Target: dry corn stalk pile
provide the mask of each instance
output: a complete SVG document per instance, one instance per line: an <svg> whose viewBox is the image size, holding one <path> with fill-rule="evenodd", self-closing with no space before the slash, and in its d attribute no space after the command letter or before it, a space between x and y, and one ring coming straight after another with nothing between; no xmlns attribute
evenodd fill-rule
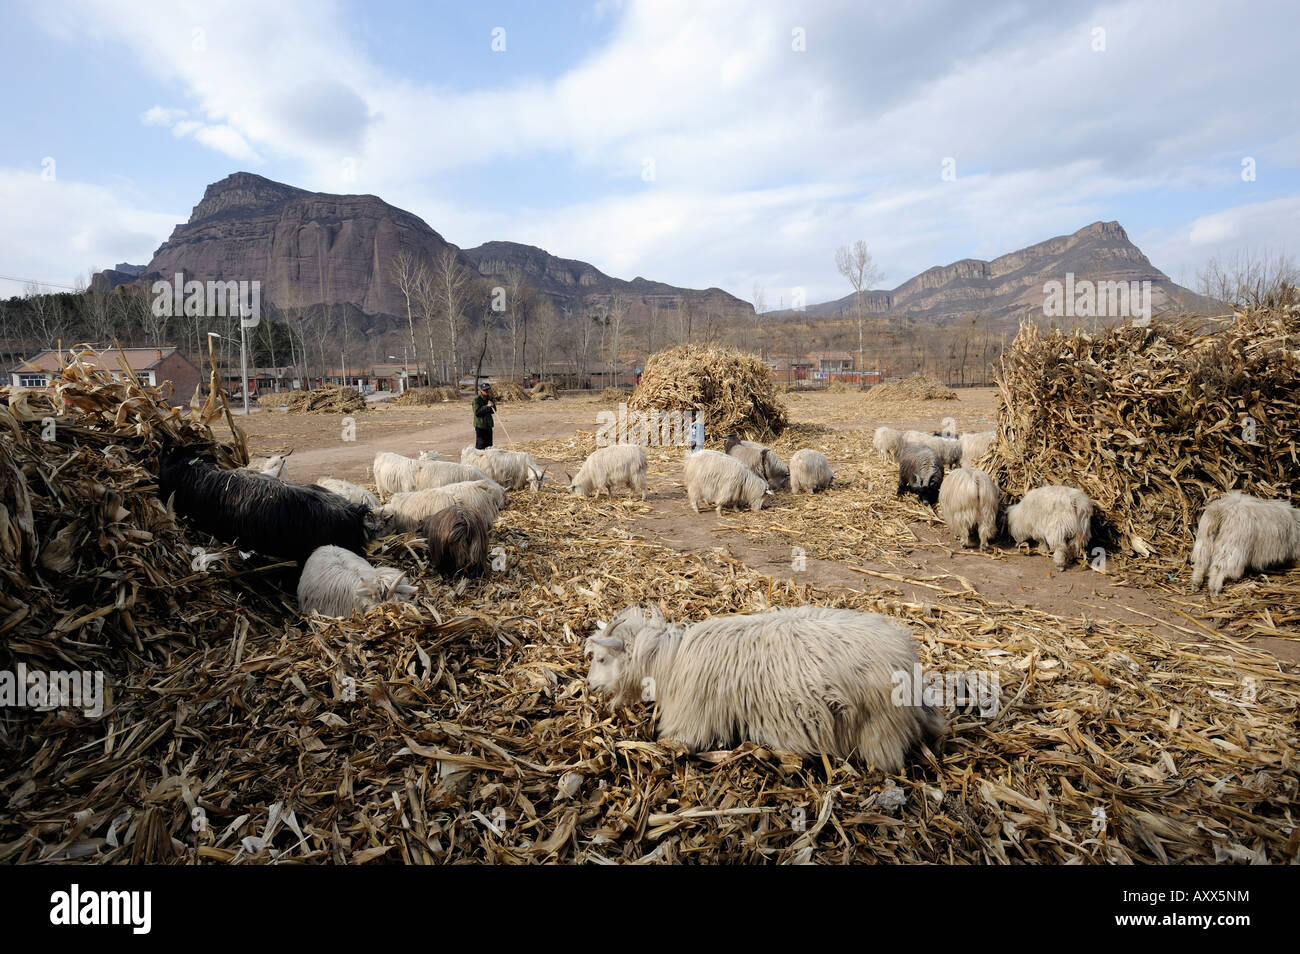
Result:
<svg viewBox="0 0 1300 954"><path fill-rule="evenodd" d="M503 381L492 384L491 395L499 403L526 401L530 400L530 395L521 385L514 381Z"/></svg>
<svg viewBox="0 0 1300 954"><path fill-rule="evenodd" d="M351 386L327 386L309 391L291 391L287 406L290 413L350 413L366 409L365 399Z"/></svg>
<svg viewBox="0 0 1300 954"><path fill-rule="evenodd" d="M1199 515L1207 502L1233 489L1268 498L1287 498L1300 493L1300 304L1245 311L1219 330L1206 334L1189 321L1155 321L1148 327L1119 326L1096 335L1055 331L1045 337L1031 324L1023 327L1005 356L999 375L1000 407L993 476L1005 492L1016 496L1043 484L1068 484L1086 491L1116 531L1124 548L1145 556L1148 550L1182 559L1190 552Z"/></svg>
<svg viewBox="0 0 1300 954"><path fill-rule="evenodd" d="M907 378L875 386L869 389L865 396L866 401L871 404L912 400L951 400L957 397L956 392L925 374L916 374Z"/></svg>
<svg viewBox="0 0 1300 954"><path fill-rule="evenodd" d="M647 359L640 382L628 403L630 410L689 411L703 413L707 435L714 436L735 432L746 439L765 440L780 434L787 424L787 413L777 394L767 366L757 357L730 349L682 345L653 355Z"/></svg>
<svg viewBox="0 0 1300 954"><path fill-rule="evenodd" d="M606 387L601 393L597 399L598 403L615 405L628 401L632 395L632 391L623 388L613 387Z"/></svg>
<svg viewBox="0 0 1300 954"><path fill-rule="evenodd" d="M409 389L394 399L390 403L396 406L424 406L455 401L459 399L459 392L456 388L449 386L434 386L430 387L421 387Z"/></svg>
<svg viewBox="0 0 1300 954"><path fill-rule="evenodd" d="M1189 650L1136 628L1091 625L962 595L927 605L772 580L724 554L682 555L647 541L628 527L627 511L644 505L544 492L515 494L492 531L508 567L482 581L445 586L425 573L410 537L385 540L371 562L408 567L422 586L421 603L346 621L298 617L291 597L233 553L205 573L188 568L188 535L173 527L115 561L94 534L76 575L117 574L79 586L137 586L133 637L117 627L118 612L56 632L68 608L55 607L22 637L108 670L112 700L97 722L67 711L2 710L6 771L0 775L0 861L74 859L174 863L550 861L813 862L1064 862L1294 861L1300 842L1293 807L1300 785L1295 749L1300 683L1261 653ZM652 706L612 712L586 692L582 641L595 623L626 604L653 600L679 620L811 602L887 612L908 620L927 669L996 672L1002 688L997 716L955 715L944 753L919 752L898 777L742 745L733 751L690 755L654 739ZM120 397L89 391L102 411L94 427L53 449L40 445L37 421L0 426L0 446L25 471L40 539L57 516L54 504L78 479L56 463L71 454L79 472L94 463L98 434L129 447L124 435L161 426L126 388ZM86 472L115 486L131 516L152 514L148 472L103 454L114 470ZM565 460L584 456L595 437L583 434L553 447ZM790 439L837 450L838 436L810 427ZM850 505L860 497L856 482L817 503ZM12 633L0 635L0 669L13 667ZM112 521L93 530L123 552ZM658 470L678 449L654 449ZM154 605L168 591L178 605Z"/></svg>

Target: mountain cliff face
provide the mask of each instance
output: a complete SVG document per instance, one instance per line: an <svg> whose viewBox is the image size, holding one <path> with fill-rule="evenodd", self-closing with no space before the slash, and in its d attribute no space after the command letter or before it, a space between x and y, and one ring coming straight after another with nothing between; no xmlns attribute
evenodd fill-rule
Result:
<svg viewBox="0 0 1300 954"><path fill-rule="evenodd" d="M390 266L403 248L425 260L434 260L451 245L420 218L370 195L338 195L314 193L241 171L209 186L187 222L177 226L146 267L146 280L169 279L178 271L198 280L261 280L263 300L285 307L350 302L367 314L404 315L404 299L391 279ZM507 242L491 242L465 252L456 250L464 266L492 280L504 281L511 270L523 271L529 287L552 298L562 308L604 303L617 293L629 301L629 314L648 313L653 302L670 312L679 300L728 320L753 315L752 306L718 289L692 290L639 279L628 282L613 278L584 262L562 259L534 247ZM130 280L130 276L108 269L95 279L107 288Z"/></svg>
<svg viewBox="0 0 1300 954"><path fill-rule="evenodd" d="M178 225L147 266L147 277L170 279L176 271L198 280L261 280L263 298L280 306L351 302L367 314L404 314L404 303L387 270L403 248L432 259L450 245L421 219L370 195L333 195L310 192L247 173L237 173L209 186L187 223Z"/></svg>
<svg viewBox="0 0 1300 954"><path fill-rule="evenodd" d="M1129 239L1119 222L1095 222L1072 234L1056 237L988 261L969 259L927 269L891 291L873 290L864 295L864 311L873 316L905 317L943 324L973 313L990 319L992 325L1013 329L1027 312L1042 315L1045 282L1064 282L1069 272L1078 280L1150 281L1153 311L1190 309L1202 311L1212 303L1167 278ZM809 306L805 313L818 317L847 317L855 315L853 294L837 300Z"/></svg>
<svg viewBox="0 0 1300 954"><path fill-rule="evenodd" d="M753 306L718 288L699 290L682 288L638 277L628 281L612 278L585 262L559 258L539 248L510 242L494 241L464 251L465 258L488 279L505 281L511 271L522 272L528 286L552 298L562 308L566 305L576 306L582 301L605 304L616 294L629 302L631 316L646 316L656 305L661 314L673 312L683 303L701 313L712 313L726 322L753 318Z"/></svg>

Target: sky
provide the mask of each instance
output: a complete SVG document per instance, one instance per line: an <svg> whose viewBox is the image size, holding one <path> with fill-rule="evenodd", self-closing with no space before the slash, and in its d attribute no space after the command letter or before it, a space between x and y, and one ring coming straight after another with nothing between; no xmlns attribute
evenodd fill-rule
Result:
<svg viewBox="0 0 1300 954"><path fill-rule="evenodd" d="M718 286L747 301L761 287L767 308L787 305L799 289L809 303L842 297L850 290L833 265L835 248L865 238L888 289L933 265L996 256L1102 220L1118 220L1157 267L1189 287L1209 258L1246 250L1300 254L1300 86L1293 66L1300 8L1295 0L1148 2L684 2L475 3L140 0L124 4L76 0L0 0L6 92L0 110L0 297L21 293L26 280L68 286L117 261L145 264L215 181L241 170L316 191L374 194L421 217L449 241L466 248L494 239L528 243L628 280L637 276L689 287Z"/></svg>

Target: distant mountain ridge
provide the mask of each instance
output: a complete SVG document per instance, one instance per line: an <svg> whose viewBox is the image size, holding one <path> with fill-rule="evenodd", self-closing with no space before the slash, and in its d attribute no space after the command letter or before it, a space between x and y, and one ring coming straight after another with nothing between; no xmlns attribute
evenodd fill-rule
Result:
<svg viewBox="0 0 1300 954"><path fill-rule="evenodd" d="M1097 221L1069 235L1058 236L990 260L967 259L927 269L892 290L873 290L864 294L864 312L875 317L903 317L943 324L974 314L989 318L992 325L1014 328L1025 315L1042 315L1045 282L1064 282L1068 272L1077 280L1150 281L1153 311L1204 311L1215 303L1179 285L1153 265L1116 221ZM843 298L808 306L803 313L815 317L854 317L855 296L851 293Z"/></svg>
<svg viewBox="0 0 1300 954"><path fill-rule="evenodd" d="M678 306L689 308L699 320L731 325L754 321L753 306L719 288L689 289L638 277L628 281L609 276L585 261L561 258L534 246L496 240L462 251L417 216L371 195L338 195L313 192L240 171L208 186L187 222L178 224L144 269L124 263L96 274L91 287L105 288L136 281L170 280L177 271L199 280L261 280L263 300L284 307L350 303L367 316L404 316L406 302L391 277L390 266L402 250L432 261L451 248L466 268L492 281L504 282L517 270L531 289L549 297L560 309L576 313L606 304L617 294L629 303L629 319L644 321L656 309L662 320L672 320ZM1069 235L1058 236L988 261L969 259L927 269L891 290L871 290L864 295L867 315L946 324L975 314L1004 330L1013 330L1023 317L1043 317L1044 284L1074 275L1076 280L1151 281L1153 310L1207 311L1217 304L1173 282L1149 261L1117 221L1095 222ZM768 315L793 320L853 318L854 295Z"/></svg>

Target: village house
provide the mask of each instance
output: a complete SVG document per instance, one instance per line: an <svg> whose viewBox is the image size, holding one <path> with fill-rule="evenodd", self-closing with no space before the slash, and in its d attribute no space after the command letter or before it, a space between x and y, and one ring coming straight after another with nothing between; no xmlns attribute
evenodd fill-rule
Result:
<svg viewBox="0 0 1300 954"><path fill-rule="evenodd" d="M75 357L94 368L104 370L118 378L126 378L123 361L142 382L157 387L169 382L172 388L166 397L172 406L186 406L202 378L197 368L173 345L161 348L109 348L99 353L44 351L24 361L9 371L11 386L35 389L48 388L61 369Z"/></svg>

